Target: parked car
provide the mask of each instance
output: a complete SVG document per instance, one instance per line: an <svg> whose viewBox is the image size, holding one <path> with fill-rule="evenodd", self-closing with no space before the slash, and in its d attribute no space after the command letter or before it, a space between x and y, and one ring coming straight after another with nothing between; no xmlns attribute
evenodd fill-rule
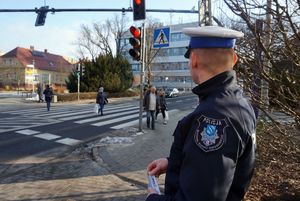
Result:
<svg viewBox="0 0 300 201"><path fill-rule="evenodd" d="M169 88L165 90L165 97L170 97L171 98L179 95L179 90L176 88Z"/></svg>

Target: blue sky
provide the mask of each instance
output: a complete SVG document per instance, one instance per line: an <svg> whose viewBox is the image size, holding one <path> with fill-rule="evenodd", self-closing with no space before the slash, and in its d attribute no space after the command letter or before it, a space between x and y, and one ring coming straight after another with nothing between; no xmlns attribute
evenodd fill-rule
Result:
<svg viewBox="0 0 300 201"><path fill-rule="evenodd" d="M116 14L121 15L120 13L102 12L79 12L75 13L67 12L60 12L53 15L48 13L45 26L37 27L34 26L36 15L35 13L0 13L0 25L1 29L0 34L0 52L6 52L18 46L28 48L31 44L38 50L48 49L49 52L56 54L60 54L72 57L76 57L76 45L74 45L78 36L81 24L90 24L94 22L100 22L110 18ZM45 4L52 8L115 8L119 9L123 8L128 8L133 0L47 0ZM197 10L198 0L146 0L146 7L149 9L179 9L190 10L194 5ZM147 17L158 19L166 24L182 22L190 22L198 20L198 14L173 14L147 13ZM0 9L33 9L44 5L44 0L0 0ZM132 13L126 13L128 19L132 20ZM127 24L131 25L132 21Z"/></svg>

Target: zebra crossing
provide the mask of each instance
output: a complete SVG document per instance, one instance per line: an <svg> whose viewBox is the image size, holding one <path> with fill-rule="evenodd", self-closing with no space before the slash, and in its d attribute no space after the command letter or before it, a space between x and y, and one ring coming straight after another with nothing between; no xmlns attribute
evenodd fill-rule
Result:
<svg viewBox="0 0 300 201"><path fill-rule="evenodd" d="M47 125L70 121L75 124L87 124L91 126L99 127L104 126L109 126L110 129L120 129L131 126L134 126L138 124L139 112L139 108L137 104L127 103L124 104L120 103L118 104L113 104L105 106L104 111L104 116L99 115L94 112L94 104L72 105L57 105L51 108L49 112L44 108L35 108L16 110L6 111L0 112L0 116L10 116L8 117L0 118L0 133L15 131L17 134L17 131L25 129L25 136L26 134L26 129ZM37 137L44 138L42 137L51 138L56 136L44 135L41 136L37 135ZM171 110L170 113L177 111L178 110ZM146 113L143 113L143 117L145 117Z"/></svg>

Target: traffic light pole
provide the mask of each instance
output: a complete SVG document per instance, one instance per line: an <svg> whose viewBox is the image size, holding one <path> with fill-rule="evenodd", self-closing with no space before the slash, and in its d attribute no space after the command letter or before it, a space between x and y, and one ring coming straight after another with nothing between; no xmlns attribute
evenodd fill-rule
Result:
<svg viewBox="0 0 300 201"><path fill-rule="evenodd" d="M145 46L145 23L142 24L141 37L142 42L141 45L141 54L140 67L141 65L140 72L140 103L139 120L139 132L143 131L142 130L143 105L144 91L143 92L144 86L144 77L145 59L145 55L146 57L145 51L146 47Z"/></svg>
<svg viewBox="0 0 300 201"><path fill-rule="evenodd" d="M77 83L78 81L77 86L77 91L78 103L80 100L80 65L82 64L78 64L77 69L76 76L77 74Z"/></svg>

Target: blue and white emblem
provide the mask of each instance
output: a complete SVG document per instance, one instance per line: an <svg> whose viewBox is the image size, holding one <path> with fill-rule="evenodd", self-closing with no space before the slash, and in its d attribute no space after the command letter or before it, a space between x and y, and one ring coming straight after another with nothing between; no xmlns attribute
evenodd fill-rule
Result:
<svg viewBox="0 0 300 201"><path fill-rule="evenodd" d="M194 135L194 139L197 146L201 148L203 151L208 152L217 150L221 148L224 143L226 139L226 136L225 129L228 125L226 119L214 119L206 117L202 115L198 120L199 125Z"/></svg>

